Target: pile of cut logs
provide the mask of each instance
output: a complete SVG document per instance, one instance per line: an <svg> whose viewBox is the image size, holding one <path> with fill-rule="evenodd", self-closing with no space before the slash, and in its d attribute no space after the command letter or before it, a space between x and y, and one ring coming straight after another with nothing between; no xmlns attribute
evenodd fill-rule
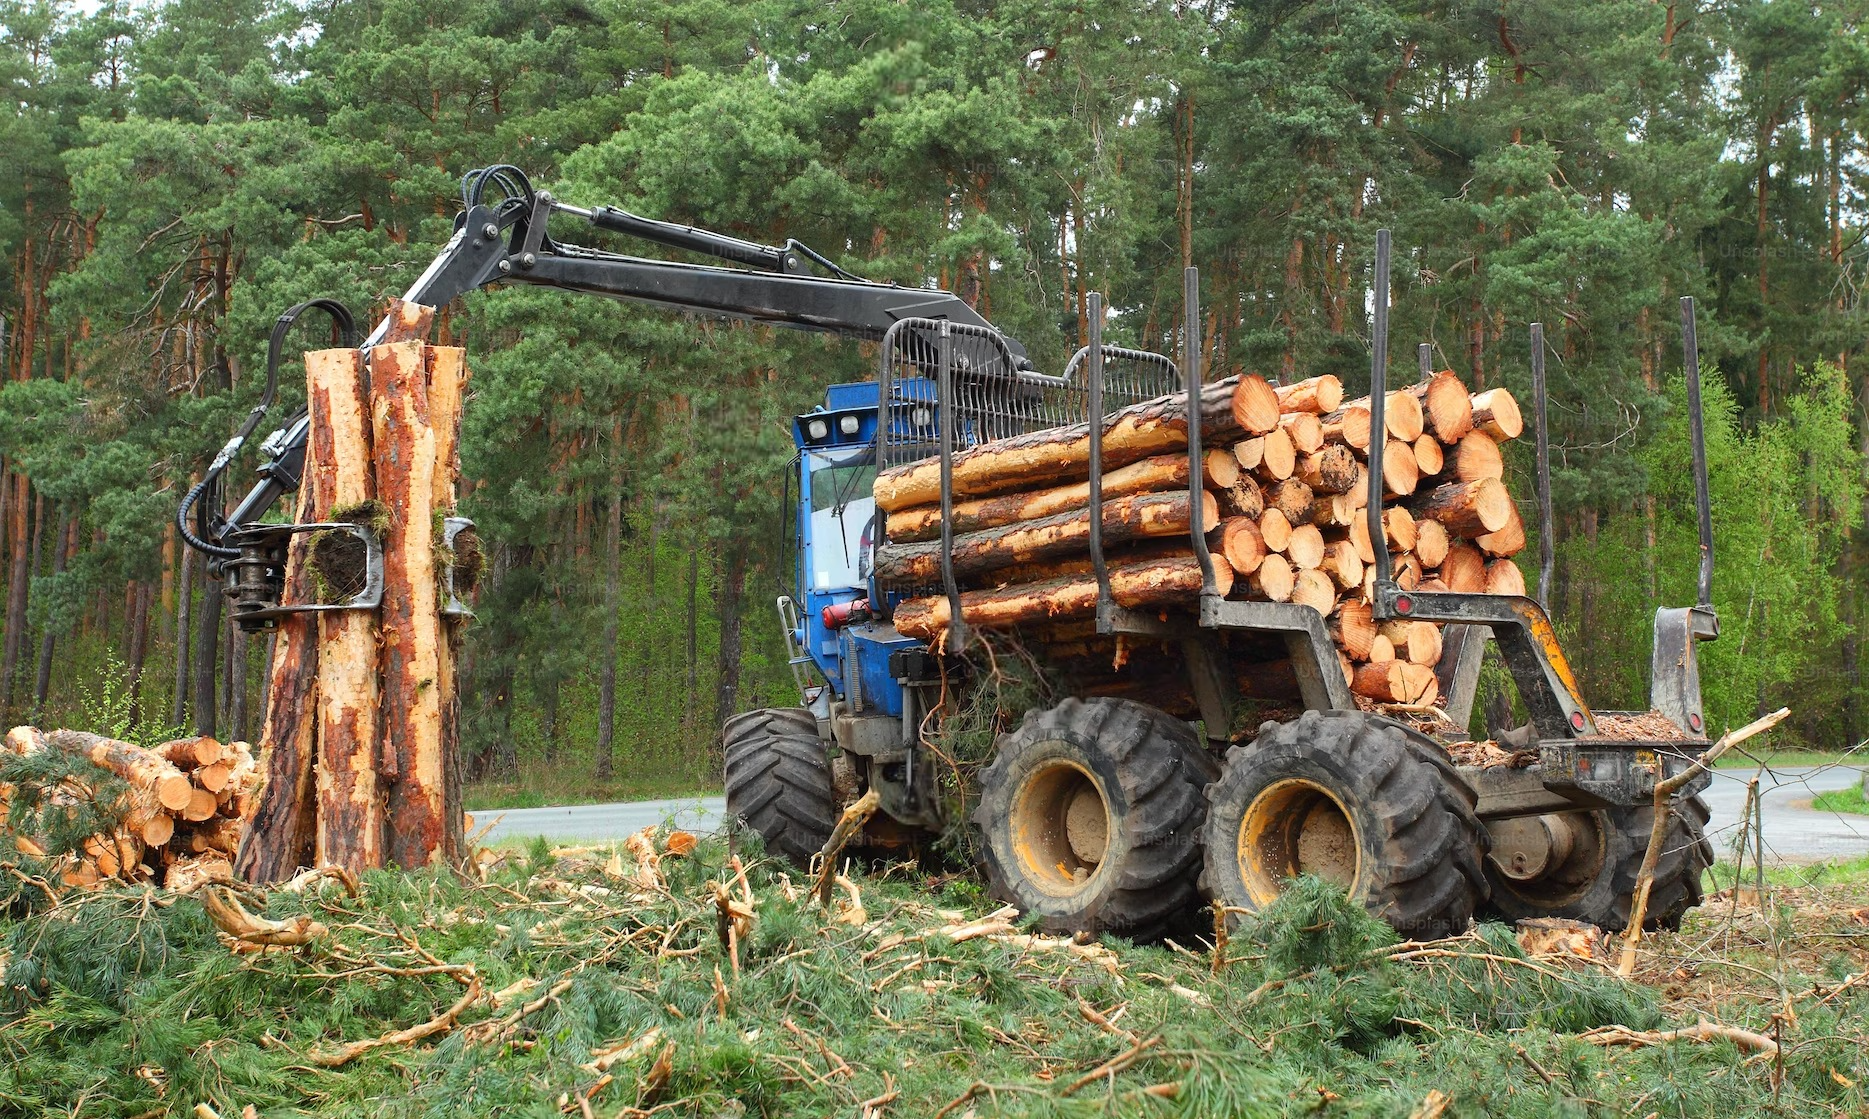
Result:
<svg viewBox="0 0 1869 1119"><path fill-rule="evenodd" d="M202 881L229 879L244 820L251 814L261 777L248 743L224 744L208 737L175 740L150 749L86 732L63 730L47 732L21 725L6 733L4 752L19 756L55 750L114 774L130 787L127 796L115 806L118 825L84 840L79 851L63 857L60 876L64 885L87 889L109 879L152 882L181 890ZM14 843L22 853L45 858L44 837L13 835ZM17 790L0 784L0 808L9 807ZM89 789L60 789L51 796L86 796Z"/></svg>
<svg viewBox="0 0 1869 1119"><path fill-rule="evenodd" d="M1204 445L1202 511L1218 589L1230 598L1301 603L1326 615L1352 692L1379 703L1432 704L1438 696L1434 668L1442 652L1438 625L1411 621L1374 622L1370 606L1377 545L1389 551L1393 576L1403 588L1517 595L1526 587L1513 557L1525 544L1525 527L1506 485L1500 444L1522 434L1517 403L1504 388L1472 394L1454 373L1443 372L1386 395L1382 437L1372 432L1369 399L1346 401L1338 378L1321 376L1280 387L1251 374L1205 385L1199 403ZM1089 428L1077 423L971 447L953 457L952 565L966 622L984 628L1041 628L1094 613L1098 587L1089 561ZM1113 599L1130 608L1188 604L1201 591L1202 575L1191 545L1186 393L1136 404L1112 414L1104 425L1101 528ZM913 593L895 608L895 625L902 634L931 640L946 632L951 616L941 582L939 464L931 459L881 472L873 492L887 522L874 562L882 586ZM1366 513L1371 469L1382 474L1383 541L1372 541Z"/></svg>

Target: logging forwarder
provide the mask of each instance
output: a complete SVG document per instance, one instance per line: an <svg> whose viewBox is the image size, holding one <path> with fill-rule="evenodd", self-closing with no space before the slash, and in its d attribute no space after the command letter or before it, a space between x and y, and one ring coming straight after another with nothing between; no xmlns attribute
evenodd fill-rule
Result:
<svg viewBox="0 0 1869 1119"><path fill-rule="evenodd" d="M1541 336L1531 350L1542 568L1537 597L1450 586L1393 541L1400 520L1386 435L1406 392L1388 390L1388 232L1376 246L1370 397L1352 407L1277 428L1339 441L1360 425L1376 466L1317 461L1359 487L1318 501L1334 563L1324 571L1346 585L1356 539L1367 553L1367 576L1339 594L1315 566L1296 573L1330 597L1281 601L1266 579L1233 576L1232 542L1263 549L1265 539L1215 523L1210 451L1263 454L1226 419L1234 382L1205 383L1198 362L1103 344L1100 305L1089 316L1091 338L1058 375L1035 370L1025 351L950 292L862 281L796 241L774 246L554 198L509 166L470 172L452 238L403 299L435 307L486 285L521 283L879 341L877 379L828 387L823 405L794 419L796 588L777 602L800 704L736 715L723 729L727 807L775 853L808 866L823 853L846 807L878 808L860 829L856 850L874 852L969 827L993 892L1056 931L1155 936L1210 903L1240 914L1263 908L1299 873L1329 879L1409 936L1452 932L1478 913L1573 918L1623 928L1654 822L1653 792L1707 749L1695 646L1718 635L1691 300L1682 307L1702 545L1698 603L1657 610L1648 712L1594 712L1579 693L1545 609L1551 542ZM305 308L330 312L357 343L342 307L316 300L281 316L265 397L177 512L185 538L212 558L240 625L257 630L309 608L376 609L380 578L335 607L280 601L286 546L305 527L263 520L302 473L308 420L301 409L266 440L259 482L223 517L219 489L228 466L269 409L283 332ZM1016 640L1056 703L1020 714L959 798L925 735L978 684L985 650ZM1647 909L1649 925L1674 924L1698 899L1709 858L1701 772L1675 793ZM1340 652L1350 602L1397 664L1396 642L1438 653L1426 678L1398 668L1379 684L1431 702L1373 702ZM1487 645L1495 644L1530 720L1490 757L1465 734ZM554 216L721 262L702 264L629 256L557 240L546 229ZM1199 322L1198 276L1187 270L1185 321ZM1310 388L1279 396L1316 409ZM1441 449L1428 446L1418 460L1441 470ZM903 479L927 482L905 506Z"/></svg>

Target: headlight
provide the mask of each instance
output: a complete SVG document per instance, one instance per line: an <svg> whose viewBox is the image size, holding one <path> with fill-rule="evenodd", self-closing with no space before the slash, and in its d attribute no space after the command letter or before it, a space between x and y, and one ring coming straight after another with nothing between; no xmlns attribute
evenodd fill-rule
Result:
<svg viewBox="0 0 1869 1119"><path fill-rule="evenodd" d="M911 415L911 423L918 428L926 428L932 425L932 410L924 406L913 408Z"/></svg>
<svg viewBox="0 0 1869 1119"><path fill-rule="evenodd" d="M860 426L860 421L858 417L853 415L845 415L839 419L839 431L846 436L853 436L858 433Z"/></svg>
<svg viewBox="0 0 1869 1119"><path fill-rule="evenodd" d="M807 426L808 439L813 442L818 442L827 438L829 431L827 423L821 419L810 420Z"/></svg>

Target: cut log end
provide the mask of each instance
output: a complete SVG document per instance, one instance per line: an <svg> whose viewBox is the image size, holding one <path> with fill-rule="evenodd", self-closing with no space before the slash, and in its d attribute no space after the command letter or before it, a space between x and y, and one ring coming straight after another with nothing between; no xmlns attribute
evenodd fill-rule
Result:
<svg viewBox="0 0 1869 1119"><path fill-rule="evenodd" d="M1233 416L1240 428L1249 434L1260 435L1278 429L1281 411L1279 398L1270 384L1261 377L1249 374L1239 378L1233 389L1231 404Z"/></svg>

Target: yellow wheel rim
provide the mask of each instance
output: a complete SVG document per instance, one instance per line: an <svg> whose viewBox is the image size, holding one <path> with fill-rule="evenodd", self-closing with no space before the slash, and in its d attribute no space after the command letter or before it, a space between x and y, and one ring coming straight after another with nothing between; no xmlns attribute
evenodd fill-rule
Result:
<svg viewBox="0 0 1869 1119"><path fill-rule="evenodd" d="M1263 907L1279 896L1286 880L1306 873L1315 876L1354 893L1362 871L1361 838L1353 816L1337 796L1321 785L1298 777L1275 782L1260 792L1247 807L1240 824L1237 849L1240 874L1253 907Z"/></svg>
<svg viewBox="0 0 1869 1119"><path fill-rule="evenodd" d="M1114 824L1108 801L1100 782L1086 769L1075 762L1060 760L1043 765L1028 774L1013 798L1010 824L1013 848L1027 877L1046 893L1067 897L1086 888L1103 864Z"/></svg>

